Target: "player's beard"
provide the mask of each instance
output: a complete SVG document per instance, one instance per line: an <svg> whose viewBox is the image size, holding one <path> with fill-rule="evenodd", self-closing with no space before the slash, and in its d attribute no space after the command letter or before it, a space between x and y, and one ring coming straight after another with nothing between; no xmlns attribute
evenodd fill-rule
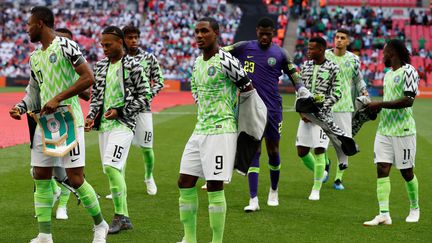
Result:
<svg viewBox="0 0 432 243"><path fill-rule="evenodd" d="M32 36L34 37L30 36L30 40L32 43L36 43L40 41L41 37L40 39L40 36L36 35L38 36Z"/></svg>
<svg viewBox="0 0 432 243"><path fill-rule="evenodd" d="M391 59L386 59L388 60L384 60L384 65L387 67L391 67L392 66L391 63Z"/></svg>
<svg viewBox="0 0 432 243"><path fill-rule="evenodd" d="M136 53L138 49L138 47L131 47L127 49L127 50L131 52Z"/></svg>
<svg viewBox="0 0 432 243"><path fill-rule="evenodd" d="M271 42L264 44L260 42L259 44L261 49L265 49L264 50L269 48L271 44Z"/></svg>

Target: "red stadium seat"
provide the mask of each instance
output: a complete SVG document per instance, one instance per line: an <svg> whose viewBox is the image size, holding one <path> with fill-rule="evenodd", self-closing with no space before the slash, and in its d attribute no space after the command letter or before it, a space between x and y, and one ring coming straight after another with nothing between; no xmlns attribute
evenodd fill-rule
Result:
<svg viewBox="0 0 432 243"><path fill-rule="evenodd" d="M427 84L428 86L432 86L432 73L428 73L430 74L427 74Z"/></svg>

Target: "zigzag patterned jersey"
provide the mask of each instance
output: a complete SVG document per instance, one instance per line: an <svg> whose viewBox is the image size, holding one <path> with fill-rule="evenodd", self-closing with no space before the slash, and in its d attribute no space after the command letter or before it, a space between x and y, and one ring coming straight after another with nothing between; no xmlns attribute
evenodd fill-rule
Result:
<svg viewBox="0 0 432 243"><path fill-rule="evenodd" d="M301 77L305 87L309 90L314 94L320 94L325 96L323 106L324 111L328 112L336 102L340 99L341 95L340 88L340 79L338 75L339 69L337 65L330 60L326 59L324 63L318 66L311 60L304 62L301 68ZM316 77L314 81L314 69L316 69ZM315 90L312 90L313 84L315 81Z"/></svg>
<svg viewBox="0 0 432 243"><path fill-rule="evenodd" d="M141 64L144 68L145 73L150 83L151 91L151 96L153 97L160 92L160 91L164 86L164 78L159 63L154 55L145 51L140 48L138 48L137 53L138 54L134 57L139 59ZM149 111L151 110L150 106L149 106L145 108L145 111Z"/></svg>
<svg viewBox="0 0 432 243"><path fill-rule="evenodd" d="M331 48L325 51L326 58L327 58L337 64L339 68L339 74L341 82L341 97L339 101L333 106L332 111L335 112L354 112L354 105L351 92L352 85L358 86L360 82L363 82L363 79L360 68L360 61L358 57L354 54L348 51L342 56L336 56Z"/></svg>
<svg viewBox="0 0 432 243"><path fill-rule="evenodd" d="M56 37L48 48L43 51L39 48L32 53L30 57L30 64L32 76L37 82L40 88L41 106L44 106L49 100L70 87L76 82L76 73L74 68L84 62L85 60L78 46L75 42L63 37ZM71 105L73 110L78 127L84 125L83 116L77 95L61 102L61 105Z"/></svg>
<svg viewBox="0 0 432 243"><path fill-rule="evenodd" d="M205 62L202 55L197 58L194 65L191 83L192 93L198 108L198 121L195 127L194 134L216 134L237 132L236 107L237 98L236 94L239 83L247 77L239 61L228 52L221 50Z"/></svg>
<svg viewBox="0 0 432 243"><path fill-rule="evenodd" d="M408 96L416 95L419 81L419 75L413 66L409 64L406 64L395 71L391 70L386 73L384 79L384 94L383 101L392 101ZM412 135L416 133L415 121L413 115L413 110L411 106L406 108L398 109L383 109L380 113L380 121L377 133L386 136L403 136Z"/></svg>

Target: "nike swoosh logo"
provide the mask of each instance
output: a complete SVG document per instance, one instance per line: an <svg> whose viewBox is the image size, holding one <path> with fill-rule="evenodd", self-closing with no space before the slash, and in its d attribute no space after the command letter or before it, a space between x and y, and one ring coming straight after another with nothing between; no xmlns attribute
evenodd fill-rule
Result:
<svg viewBox="0 0 432 243"><path fill-rule="evenodd" d="M409 162L407 161L403 161L402 164L407 164Z"/></svg>
<svg viewBox="0 0 432 243"><path fill-rule="evenodd" d="M247 58L253 58L253 56L249 56L248 54Z"/></svg>
<svg viewBox="0 0 432 243"><path fill-rule="evenodd" d="M74 162L78 160L78 158L74 159L71 159L71 162Z"/></svg>
<svg viewBox="0 0 432 243"><path fill-rule="evenodd" d="M118 160L116 160L112 159L112 163L113 161L115 163L120 161Z"/></svg>
<svg viewBox="0 0 432 243"><path fill-rule="evenodd" d="M223 172L214 172L214 175L218 175L219 174Z"/></svg>
<svg viewBox="0 0 432 243"><path fill-rule="evenodd" d="M77 65L75 64L81 59L80 58L76 59L73 63L73 65Z"/></svg>

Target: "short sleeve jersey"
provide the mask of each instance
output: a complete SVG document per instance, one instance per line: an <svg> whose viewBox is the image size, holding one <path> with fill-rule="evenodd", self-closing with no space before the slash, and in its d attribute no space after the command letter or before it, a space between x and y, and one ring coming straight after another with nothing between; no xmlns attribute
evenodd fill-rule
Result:
<svg viewBox="0 0 432 243"><path fill-rule="evenodd" d="M360 73L360 61L358 57L354 54L348 51L342 56L336 56L332 50L326 50L325 54L326 58L334 62L339 68L339 77L341 82L340 87L341 93L341 97L339 101L333 106L332 111L335 112L353 112L354 110L353 102L352 100L351 89L354 79L359 77Z"/></svg>
<svg viewBox="0 0 432 243"><path fill-rule="evenodd" d="M73 68L86 61L85 60L78 46L74 41L61 37L56 37L46 50L37 49L30 55L30 66L36 80L40 88L41 107L43 106L50 100L60 93L69 88L75 83L77 79L75 69ZM60 105L71 105L75 118L77 126L79 127L84 125L83 115L77 95L66 100L62 101Z"/></svg>
<svg viewBox="0 0 432 243"><path fill-rule="evenodd" d="M107 109L114 108L124 106L124 99L123 76L121 72L122 68L122 62L121 60L113 64L109 65L105 82L105 89L104 98L103 113L109 110ZM102 116L101 120L100 131L102 132L111 131L114 129L118 129L128 131L130 131L130 129L115 119L111 120L107 120Z"/></svg>
<svg viewBox="0 0 432 243"><path fill-rule="evenodd" d="M279 78L282 74L282 70L288 67L288 58L280 47L274 44L273 44L267 49L261 49L257 40L253 40L251 41L245 41L240 45L235 47L231 53L240 60L243 65L244 69L247 73L259 95L270 111L280 112L282 109L282 97L280 96L278 84L279 84Z"/></svg>
<svg viewBox="0 0 432 243"><path fill-rule="evenodd" d="M414 97L417 93L419 78L418 74L414 67L408 64L407 64L396 70L391 70L387 72L384 78L384 94L383 101L391 101L399 99L405 96L410 96ZM400 109L383 109L380 113L380 120L377 133L381 135L390 136L406 136L416 134L416 130L415 121L413 115L413 111L412 106Z"/></svg>
<svg viewBox="0 0 432 243"><path fill-rule="evenodd" d="M197 58L194 65L191 82L191 86L193 95L198 107L198 112L197 123L195 127L194 134L203 134L207 135L237 132L236 103L237 105L237 91L236 82L247 77L239 61L229 53L221 50L205 62L202 55Z"/></svg>

